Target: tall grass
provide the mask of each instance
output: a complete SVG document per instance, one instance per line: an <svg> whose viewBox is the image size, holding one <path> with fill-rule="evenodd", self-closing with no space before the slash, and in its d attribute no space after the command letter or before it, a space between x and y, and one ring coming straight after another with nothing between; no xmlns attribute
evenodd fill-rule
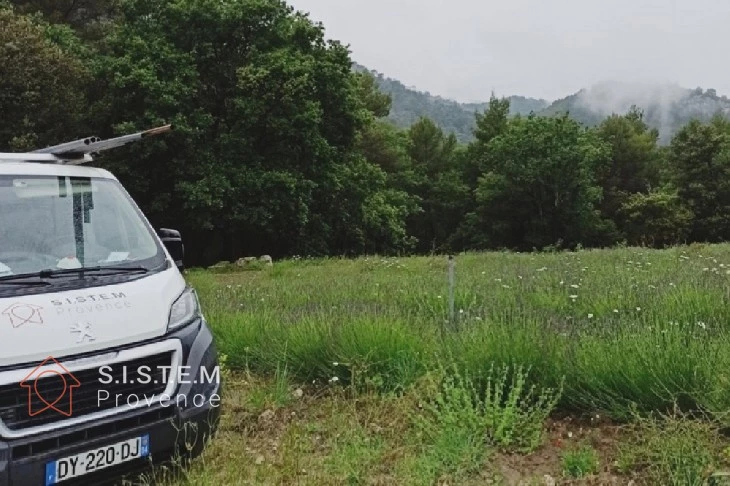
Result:
<svg viewBox="0 0 730 486"><path fill-rule="evenodd" d="M564 384L559 408L573 411L600 412L623 420L635 411L669 410L676 402L683 410L699 409L720 415L730 408L730 340L730 310L728 288L730 281L730 245L695 245L667 250L624 249L542 254L487 253L458 255L456 259L456 322L448 322L447 259L442 257L295 260L276 262L272 270L215 274L208 271L190 271L189 279L199 292L220 347L232 366L270 374L283 365L296 380L351 383L391 392L403 389L440 363L455 363L475 377L496 366L511 365L529 367L531 384L554 388Z"/></svg>

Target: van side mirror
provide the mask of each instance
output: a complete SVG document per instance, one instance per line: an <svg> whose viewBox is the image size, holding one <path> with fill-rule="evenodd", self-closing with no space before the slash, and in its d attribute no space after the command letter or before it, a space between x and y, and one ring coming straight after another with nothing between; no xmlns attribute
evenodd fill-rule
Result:
<svg viewBox="0 0 730 486"><path fill-rule="evenodd" d="M184 269L184 265L183 261L184 257L184 244L183 244L180 232L174 229L160 228L157 233L170 254L181 273Z"/></svg>

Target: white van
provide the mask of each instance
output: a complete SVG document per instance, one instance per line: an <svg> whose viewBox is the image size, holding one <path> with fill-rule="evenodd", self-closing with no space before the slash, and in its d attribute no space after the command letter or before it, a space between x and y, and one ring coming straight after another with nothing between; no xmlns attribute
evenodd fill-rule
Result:
<svg viewBox="0 0 730 486"><path fill-rule="evenodd" d="M171 125L110 140L89 138L25 154L0 153L0 485L100 484L171 458L196 457L215 430L219 415L221 381L214 341L195 292L182 277L183 244L177 230L154 229L116 178L108 171L87 166L92 154L171 130Z"/></svg>

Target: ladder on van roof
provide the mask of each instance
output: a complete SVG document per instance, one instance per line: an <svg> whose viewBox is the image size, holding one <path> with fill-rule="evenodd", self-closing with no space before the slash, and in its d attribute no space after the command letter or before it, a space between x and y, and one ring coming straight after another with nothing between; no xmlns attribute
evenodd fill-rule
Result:
<svg viewBox="0 0 730 486"><path fill-rule="evenodd" d="M118 147L171 131L174 126L166 125L131 134L105 140L93 136L40 149L26 153L0 153L0 162L7 161L41 162L71 165L81 165L92 161L92 154Z"/></svg>

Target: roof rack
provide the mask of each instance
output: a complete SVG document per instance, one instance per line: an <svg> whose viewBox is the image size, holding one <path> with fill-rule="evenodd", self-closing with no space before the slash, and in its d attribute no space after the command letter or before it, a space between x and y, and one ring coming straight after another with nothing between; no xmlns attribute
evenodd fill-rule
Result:
<svg viewBox="0 0 730 486"><path fill-rule="evenodd" d="M25 153L0 153L0 162L7 161L16 161L50 163L72 165L80 165L93 161L92 154L122 146L132 142L139 141L151 136L167 133L173 129L173 125L169 124L136 133L105 140L93 136Z"/></svg>

